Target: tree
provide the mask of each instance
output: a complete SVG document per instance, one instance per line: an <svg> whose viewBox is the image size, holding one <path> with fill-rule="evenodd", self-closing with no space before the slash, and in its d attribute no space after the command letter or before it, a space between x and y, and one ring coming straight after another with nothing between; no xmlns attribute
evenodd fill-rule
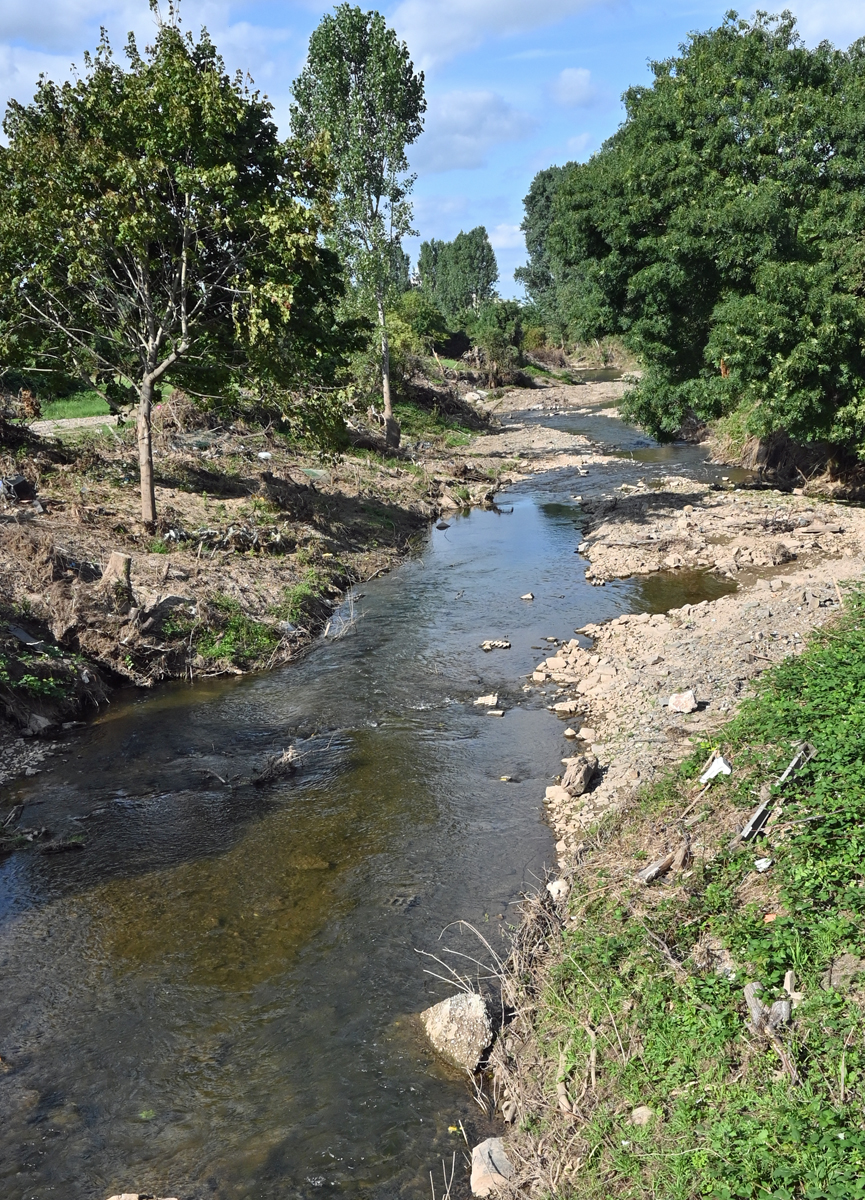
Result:
<svg viewBox="0 0 865 1200"><path fill-rule="evenodd" d="M486 362L489 387L497 387L503 377L511 373L520 361L523 338L521 305L516 301L498 300L484 304L472 326L471 336L476 345L483 351Z"/></svg>
<svg viewBox="0 0 865 1200"><path fill-rule="evenodd" d="M131 34L126 49L129 71L116 64L105 36L78 81L58 86L42 77L32 105L10 102L4 124L9 146L0 149L0 345L6 358L45 370L65 371L99 388L113 408L130 393L137 395L142 520L150 528L156 519L150 420L155 388L169 379L211 393L242 376L245 386L279 387L289 382L299 354L311 353L333 361L333 307L341 290L336 264L317 242L327 198L325 161L322 152L279 141L267 101L229 77L205 30L197 42L180 32L174 8L167 22L159 22L154 46L141 55ZM305 309L295 338L291 308L300 294Z"/></svg>
<svg viewBox="0 0 865 1200"><path fill-rule="evenodd" d="M546 329L560 334L562 324L557 304L555 282L551 268L548 242L554 211L554 201L559 185L572 164L563 167L553 166L541 171L536 175L524 200L525 217L520 227L524 233L529 262L514 272L514 279L524 285L529 300L537 307Z"/></svg>
<svg viewBox="0 0 865 1200"><path fill-rule="evenodd" d="M790 14L747 22L731 13L719 28L691 36L678 56L653 65L654 83L626 92L626 122L588 163L567 167L556 190L547 244L557 303L575 337L619 334L644 363L643 377L627 398L630 414L658 435L671 437L690 411L707 420L740 409L750 432L762 435L782 428L796 438L844 444L865 453L865 40L842 52L824 42L811 51L801 42Z"/></svg>
<svg viewBox="0 0 865 1200"><path fill-rule="evenodd" d="M495 298L495 284L498 279L497 261L485 228L480 225L467 233L461 231L452 242L432 240L421 244L418 266L422 289L433 297L447 318L456 323L468 312L478 313L485 303Z"/></svg>
<svg viewBox="0 0 865 1200"><path fill-rule="evenodd" d="M402 238L413 232L410 194L415 177L409 176L406 149L422 132L425 108L423 73L416 74L406 48L377 12L367 13L344 2L336 8L334 15L324 17L310 38L307 65L293 86L292 129L297 136L311 142L323 134L329 135L336 175L334 241L360 293L374 308L379 325L383 403L388 444L398 444L400 433L392 408L386 307Z"/></svg>

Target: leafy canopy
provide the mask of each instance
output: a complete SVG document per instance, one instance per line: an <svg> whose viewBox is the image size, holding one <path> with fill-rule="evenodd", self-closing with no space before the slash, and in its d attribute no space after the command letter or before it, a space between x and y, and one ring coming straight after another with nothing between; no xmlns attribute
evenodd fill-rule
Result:
<svg viewBox="0 0 865 1200"><path fill-rule="evenodd" d="M332 382L344 348L333 315L342 290L336 258L319 245L319 234L328 217L328 170L323 149L279 141L268 102L228 76L206 30L196 42L173 22L160 24L154 45L141 54L131 34L127 45L128 71L115 61L105 36L77 81L59 86L43 77L31 105L10 102L4 124L8 145L0 150L0 345L5 358L93 381L115 404L147 381L166 377L207 395L242 386L281 391L312 382Z"/></svg>
<svg viewBox="0 0 865 1200"><path fill-rule="evenodd" d="M409 176L406 149L422 133L425 108L423 72L416 74L406 48L378 12L367 13L344 2L330 15L324 17L310 38L307 65L292 87L291 126L297 138L313 143L324 134L329 137L336 182L333 239L355 282L364 294L380 299L387 294L391 282L402 278L400 239L413 232L410 195L415 176Z"/></svg>
<svg viewBox="0 0 865 1200"><path fill-rule="evenodd" d="M654 84L626 92L626 122L587 164L568 164L558 179L539 180L525 222L541 234L530 264L531 285L549 297L544 271L548 267L558 315L574 337L587 338L619 333L644 362L644 376L629 397L630 415L661 436L672 436L690 410L706 420L742 408L750 431L761 435L782 428L800 440L826 440L865 453L865 306L862 295L865 224L865 39L844 52L824 43L811 51L800 41L791 15L743 21L731 12L719 28L691 36L677 57L653 64ZM543 233L544 188L555 183L550 227Z"/></svg>
<svg viewBox="0 0 865 1200"><path fill-rule="evenodd" d="M458 322L469 312L478 312L485 303L494 298L498 272L496 258L485 227L479 226L467 233L462 230L452 242L446 242L434 239L421 244L418 267L422 290L437 303L444 316L454 323Z"/></svg>

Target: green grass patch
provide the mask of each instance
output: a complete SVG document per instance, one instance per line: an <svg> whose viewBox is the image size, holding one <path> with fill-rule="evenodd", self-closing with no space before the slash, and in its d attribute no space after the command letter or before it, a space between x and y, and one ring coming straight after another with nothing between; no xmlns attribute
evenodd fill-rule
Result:
<svg viewBox="0 0 865 1200"><path fill-rule="evenodd" d="M298 582L285 589L283 601L272 609L273 614L281 619L289 621L294 624L301 624L307 619L324 592L330 588L330 575L319 567L310 566Z"/></svg>
<svg viewBox="0 0 865 1200"><path fill-rule="evenodd" d="M471 431L456 419L442 414L438 408L427 409L408 401L402 401L394 405L394 412L404 436L411 438L437 438L444 437L448 445L465 445L471 440Z"/></svg>
<svg viewBox="0 0 865 1200"><path fill-rule="evenodd" d="M217 622L201 631L196 640L196 650L203 658L213 660L228 660L242 667L255 665L270 656L280 640L280 633L270 626L254 620L242 612L239 602L228 596L218 596L211 601L211 607L217 615Z"/></svg>
<svg viewBox="0 0 865 1200"><path fill-rule="evenodd" d="M81 391L64 398L51 401L42 406L42 419L51 419L80 418L98 415L106 415L110 413L110 408L101 395L94 391Z"/></svg>
<svg viewBox="0 0 865 1200"><path fill-rule="evenodd" d="M526 1127L558 1143L571 1167L555 1196L735 1200L861 1200L865 1195L865 973L854 968L865 953L865 598L857 591L845 598L845 613L829 628L814 635L804 653L765 673L756 692L716 739L735 770L728 780L713 783L692 830L694 858L688 871L644 888L634 878L641 865L681 837L679 818L691 802L707 745L641 797L612 833L603 833L578 872L569 902L575 920L567 923L535 1017L535 1040L545 1058L547 1105L538 1104ZM784 975L794 969L801 1001L777 1032L777 1042L748 1028L743 989L749 980L761 983L765 1005L783 997ZM554 1112L556 1080L565 1079L572 1098L589 1078L592 1041L596 1046L596 1088L584 1087L573 1119L557 1134ZM768 783L775 798L772 822L755 843L732 842ZM817 752L782 788L774 783L803 741ZM646 1127L632 1126L629 1113L642 1105L656 1114ZM766 857L774 864L764 875L755 871L755 860ZM842 961L850 967L844 980L837 976Z"/></svg>

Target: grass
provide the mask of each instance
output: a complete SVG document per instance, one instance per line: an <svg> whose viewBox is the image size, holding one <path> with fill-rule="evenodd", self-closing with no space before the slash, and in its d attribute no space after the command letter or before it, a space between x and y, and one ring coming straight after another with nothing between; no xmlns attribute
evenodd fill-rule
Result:
<svg viewBox="0 0 865 1200"><path fill-rule="evenodd" d="M316 567L310 566L301 580L285 590L283 602L272 610L275 615L294 624L300 624L308 615L313 605L331 584L327 573Z"/></svg>
<svg viewBox="0 0 865 1200"><path fill-rule="evenodd" d="M196 640L196 650L203 658L211 660L228 660L240 666L251 666L270 656L280 641L281 634L270 626L254 620L244 614L238 601L224 595L215 597L210 605L221 619L218 626L203 629Z"/></svg>
<svg viewBox="0 0 865 1200"><path fill-rule="evenodd" d="M705 746L648 792L615 828L599 831L595 847L578 870L569 901L571 916L548 976L533 1027L548 1103L537 1103L524 1127L559 1143L567 1173L549 1194L583 1197L639 1197L786 1200L856 1200L865 1196L865 990L860 979L829 987L829 970L840 956L865 954L865 597L851 592L839 621L813 637L804 653L765 673L756 695L720 733L720 748L735 768L729 780L713 784L694 828L694 860L689 874L672 875L647 889L633 880L641 864L681 837L678 816L692 803L696 777L711 747ZM778 1034L779 1048L747 1028L743 988L748 980L762 983L766 1005L783 995L784 973L794 968L802 1001ZM732 835L756 806L759 788L770 782L779 816L757 842L731 847ZM578 1124L554 1114L556 1080L566 1080L572 1097L587 1078L592 1039L597 1041L597 1084L577 1102ZM802 741L811 742L817 753L782 789L774 783ZM644 1128L629 1124L630 1111L645 1104L656 1114ZM758 875L753 864L762 856L774 860L769 872Z"/></svg>
<svg viewBox="0 0 865 1200"><path fill-rule="evenodd" d="M435 407L431 410L419 406L409 401L402 401L394 405L394 413L400 424L402 434L410 438L444 438L449 446L464 445L471 441L471 431L457 420L445 416Z"/></svg>
<svg viewBox="0 0 865 1200"><path fill-rule="evenodd" d="M50 401L42 407L42 419L52 419L77 418L109 414L110 410L108 405L99 393L92 391L82 391L61 399Z"/></svg>

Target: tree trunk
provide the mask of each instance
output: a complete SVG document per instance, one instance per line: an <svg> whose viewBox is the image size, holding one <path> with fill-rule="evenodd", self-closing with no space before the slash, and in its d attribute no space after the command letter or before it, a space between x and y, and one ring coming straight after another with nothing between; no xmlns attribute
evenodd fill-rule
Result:
<svg viewBox="0 0 865 1200"><path fill-rule="evenodd" d="M387 446L399 447L401 432L400 427L393 414L390 385L390 372L389 345L386 326L383 297L379 296L377 300L377 304L381 338L381 358L383 401L385 424L385 438Z"/></svg>
<svg viewBox="0 0 865 1200"><path fill-rule="evenodd" d="M151 414L153 391L153 384L150 376L145 376L139 388L139 408L137 426L137 434L139 453L140 483L142 521L148 529L154 530L156 521L156 513L151 433Z"/></svg>

